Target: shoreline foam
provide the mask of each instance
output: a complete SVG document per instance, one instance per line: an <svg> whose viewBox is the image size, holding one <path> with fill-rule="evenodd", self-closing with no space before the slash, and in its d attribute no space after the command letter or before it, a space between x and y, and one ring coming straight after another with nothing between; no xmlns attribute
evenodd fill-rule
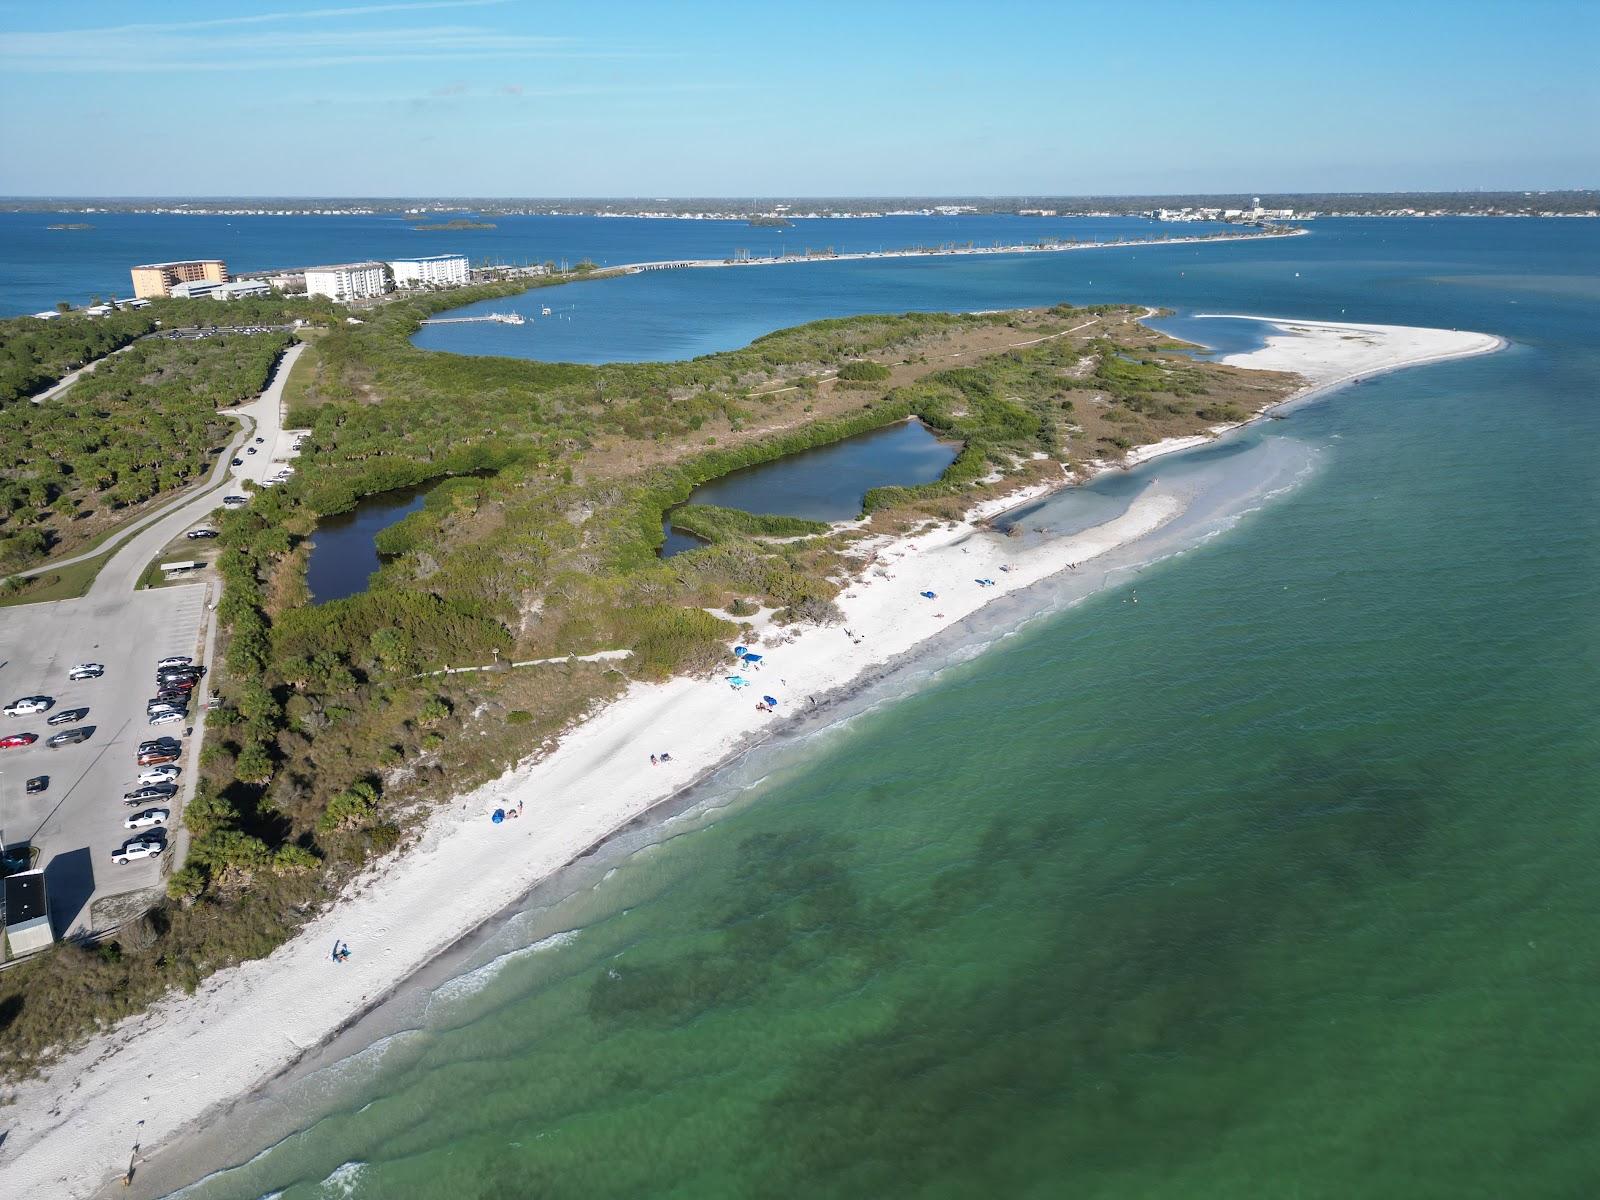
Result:
<svg viewBox="0 0 1600 1200"><path fill-rule="evenodd" d="M865 546L862 571L839 598L843 626L761 631L765 670L748 672L753 686L735 693L721 678L638 684L565 737L555 752L457 799L431 816L415 845L349 885L337 903L268 957L216 973L191 996L170 996L61 1059L40 1078L19 1085L0 1146L0 1171L20 1194L88 1195L122 1172L134 1137L155 1151L218 1107L272 1079L358 1021L425 965L504 912L511 901L769 736L781 715L806 709L809 699L843 691L997 599L1141 539L1181 515L1185 504L1175 496L1143 493L1120 516L1076 534L1022 549L983 526L996 515L1057 489L1036 487L975 507L961 522ZM1492 351L1505 343L1496 337L1440 330L1257 318L1282 330L1258 350L1223 359L1235 365L1299 371L1309 383L1285 403L1302 402L1355 377ZM490 810L525 800L524 819L491 825ZM334 936L352 945L352 961L335 967L325 953ZM1190 438L1143 447L1142 461L1197 444ZM779 697L779 717L754 711L760 694ZM671 750L672 764L652 768L649 755Z"/></svg>

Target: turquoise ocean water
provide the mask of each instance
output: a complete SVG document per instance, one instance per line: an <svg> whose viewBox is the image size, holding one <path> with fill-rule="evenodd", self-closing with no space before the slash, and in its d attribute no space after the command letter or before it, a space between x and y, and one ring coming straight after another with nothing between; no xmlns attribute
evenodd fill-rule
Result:
<svg viewBox="0 0 1600 1200"><path fill-rule="evenodd" d="M676 810L571 869L301 1072L155 1158L142 1184L203 1198L784 1196L1261 1197L1584 1197L1600 1191L1599 957L1600 870L1600 224L1590 221L1317 222L1313 236L1273 244L1002 260L675 273L588 287L582 305L622 313L638 308L637 284L678 317L639 336L700 346L835 311L1021 303L1123 299L1171 305L1192 337L1207 310L1454 326L1507 336L1506 352L1370 380L1201 451L1109 479L1030 514L1031 539L1103 518L1147 486L1193 496L1191 515L1155 542L1005 603L849 701L710 781Z"/></svg>

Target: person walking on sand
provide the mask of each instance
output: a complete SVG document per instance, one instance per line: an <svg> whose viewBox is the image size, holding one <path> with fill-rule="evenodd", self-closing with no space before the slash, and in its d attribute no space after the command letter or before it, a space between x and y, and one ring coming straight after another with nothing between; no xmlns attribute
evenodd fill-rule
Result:
<svg viewBox="0 0 1600 1200"><path fill-rule="evenodd" d="M658 756L655 754L651 754L650 759L651 765L654 766L658 765Z"/></svg>

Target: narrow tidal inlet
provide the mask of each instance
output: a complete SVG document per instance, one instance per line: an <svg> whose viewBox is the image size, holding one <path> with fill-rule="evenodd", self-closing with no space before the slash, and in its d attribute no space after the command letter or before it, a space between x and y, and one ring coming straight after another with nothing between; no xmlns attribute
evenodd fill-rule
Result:
<svg viewBox="0 0 1600 1200"><path fill-rule="evenodd" d="M1600 635L1596 628L1600 353L1591 336L1600 240L1595 222L1366 222L1317 222L1315 235L1278 246L1210 249L1163 293L1147 255L1093 265L1101 285L1193 308L1450 326L1510 336L1508 352L1371 380L1253 433L1307 446L1318 468L1237 524L828 731L796 745L723 812L638 833L632 853L579 865L571 895L542 896L510 926L521 943L426 994L408 1030L243 1109L188 1179L229 1163L186 1196L315 1198L905 1196L1433 1198L1590 1195L1600 1166L1592 1119L1600 1088L1584 1048L1600 1040L1600 967L1587 949L1600 896L1600 818L1591 783L1600 752ZM1123 499L1114 477L1082 505L1040 506L1027 525L1061 527ZM1145 472L1177 487L1188 469L1173 458ZM1077 297L1064 263L1057 296Z"/></svg>

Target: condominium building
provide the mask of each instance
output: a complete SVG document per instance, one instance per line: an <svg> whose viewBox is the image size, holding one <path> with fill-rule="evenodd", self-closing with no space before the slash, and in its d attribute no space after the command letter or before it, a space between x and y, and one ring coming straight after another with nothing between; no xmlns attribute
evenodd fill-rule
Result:
<svg viewBox="0 0 1600 1200"><path fill-rule="evenodd" d="M463 254L443 254L413 259L396 260L389 263L396 285L403 287L464 286L469 280L468 258Z"/></svg>
<svg viewBox="0 0 1600 1200"><path fill-rule="evenodd" d="M211 293L213 299L228 300L246 297L265 296L270 294L271 289L266 282L260 279L242 279L221 285Z"/></svg>
<svg viewBox="0 0 1600 1200"><path fill-rule="evenodd" d="M175 283L171 288L169 294L172 298L187 299L194 299L215 294L226 285L219 282L200 280Z"/></svg>
<svg viewBox="0 0 1600 1200"><path fill-rule="evenodd" d="M207 282L218 284L227 283L230 278L224 260L191 260L140 265L130 269L135 296L141 298L157 298L170 296L174 287L180 283Z"/></svg>
<svg viewBox="0 0 1600 1200"><path fill-rule="evenodd" d="M346 301L382 295L386 291L384 263L372 261L357 263L310 267L304 271L306 291L311 296L323 295L338 301Z"/></svg>

